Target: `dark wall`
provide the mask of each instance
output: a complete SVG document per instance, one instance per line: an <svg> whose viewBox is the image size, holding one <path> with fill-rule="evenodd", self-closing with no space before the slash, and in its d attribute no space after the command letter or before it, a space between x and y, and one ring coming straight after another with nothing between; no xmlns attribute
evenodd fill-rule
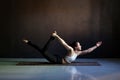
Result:
<svg viewBox="0 0 120 80"><path fill-rule="evenodd" d="M119 50L120 41L119 43L120 39L120 35L119 37L120 31L120 19L119 21L120 17L120 8L119 10L120 7L119 0L115 0L117 1L113 1L114 7L112 10L113 10L112 15L112 21L113 31L114 37L113 35L114 41L114 51L116 54L115 55L120 57L120 53L119 55L120 52L120 48Z"/></svg>
<svg viewBox="0 0 120 80"><path fill-rule="evenodd" d="M120 26L116 25L117 21L116 16L119 16L116 11L119 9L117 3L117 1L103 0L11 0L5 1L7 0L2 0L1 3L1 24L0 35L1 33L0 46L0 56L1 58L8 57L15 57L19 58L30 57L36 58L37 57L41 57L41 54L34 49L29 46L25 45L21 40L25 38L30 40L36 44L41 47L43 47L46 42L49 38L50 35L55 29L61 37L68 43L72 42L72 41L76 40L80 41L83 47L81 48L85 49L90 47L94 45L97 41L101 40L103 41L103 45L91 53L87 55L81 56L79 57L119 57L119 55L116 48L116 40L117 40L116 36L119 31L117 28ZM49 50L51 53L63 55L64 55L66 51L56 40L54 41L53 41ZM115 43L112 42L114 41Z"/></svg>

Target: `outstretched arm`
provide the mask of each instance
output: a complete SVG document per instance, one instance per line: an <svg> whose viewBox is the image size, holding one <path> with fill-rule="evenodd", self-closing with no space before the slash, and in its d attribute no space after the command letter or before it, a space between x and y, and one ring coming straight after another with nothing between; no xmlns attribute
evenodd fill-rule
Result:
<svg viewBox="0 0 120 80"><path fill-rule="evenodd" d="M68 50L73 50L73 48L66 43L57 33L56 31L52 33L52 36L58 39L59 42Z"/></svg>
<svg viewBox="0 0 120 80"><path fill-rule="evenodd" d="M101 46L102 42L102 41L98 42L97 42L95 46L92 47L87 49L88 50L84 50L80 53L83 54L90 53L91 52L100 46Z"/></svg>

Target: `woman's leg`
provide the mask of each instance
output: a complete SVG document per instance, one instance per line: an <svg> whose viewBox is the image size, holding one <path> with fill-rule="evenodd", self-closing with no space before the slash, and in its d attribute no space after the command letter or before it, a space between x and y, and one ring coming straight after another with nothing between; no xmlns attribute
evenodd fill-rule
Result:
<svg viewBox="0 0 120 80"><path fill-rule="evenodd" d="M47 52L47 50L49 46L51 41L54 40L54 37L50 37L50 38L47 42L43 48L44 49L40 49L37 45L34 44L30 41L26 42L26 43L36 49L41 53L42 53L43 56L49 61L53 63L62 63L62 58L59 56L51 55L51 54ZM25 42L25 41L24 40L24 42Z"/></svg>
<svg viewBox="0 0 120 80"><path fill-rule="evenodd" d="M53 41L55 38L51 36L50 37L49 39L43 48L44 49L42 49L45 53L50 45L51 41Z"/></svg>

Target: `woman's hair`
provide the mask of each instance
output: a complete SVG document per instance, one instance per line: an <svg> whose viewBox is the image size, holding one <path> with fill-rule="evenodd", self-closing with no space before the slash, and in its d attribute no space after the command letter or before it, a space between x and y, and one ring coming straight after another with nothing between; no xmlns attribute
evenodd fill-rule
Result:
<svg viewBox="0 0 120 80"><path fill-rule="evenodd" d="M75 41L71 43L70 46L75 50L76 45L77 47L77 42L79 41Z"/></svg>

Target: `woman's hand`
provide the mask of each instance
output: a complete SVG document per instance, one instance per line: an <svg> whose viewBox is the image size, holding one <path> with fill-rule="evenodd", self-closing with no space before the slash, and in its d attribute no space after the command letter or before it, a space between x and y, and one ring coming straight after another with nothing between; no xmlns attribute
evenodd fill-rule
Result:
<svg viewBox="0 0 120 80"><path fill-rule="evenodd" d="M100 41L96 43L96 46L99 47L102 43L102 41Z"/></svg>
<svg viewBox="0 0 120 80"><path fill-rule="evenodd" d="M55 30L52 34L53 37L56 37L57 36L57 32Z"/></svg>

